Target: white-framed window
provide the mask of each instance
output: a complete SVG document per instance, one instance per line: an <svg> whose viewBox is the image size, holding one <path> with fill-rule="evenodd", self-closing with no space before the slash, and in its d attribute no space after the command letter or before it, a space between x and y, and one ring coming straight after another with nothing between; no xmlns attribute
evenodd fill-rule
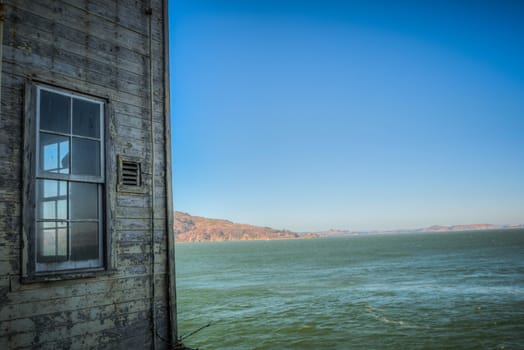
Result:
<svg viewBox="0 0 524 350"><path fill-rule="evenodd" d="M105 249L104 226L105 161L104 118L105 104L103 100L45 86L33 86L32 108L29 118L34 118L32 125L33 129L26 143L34 155L25 166L33 173L25 178L31 182L28 203L32 203L33 212L25 216L32 221L28 226L26 241L30 246L26 253L29 275L104 268L104 255Z"/></svg>

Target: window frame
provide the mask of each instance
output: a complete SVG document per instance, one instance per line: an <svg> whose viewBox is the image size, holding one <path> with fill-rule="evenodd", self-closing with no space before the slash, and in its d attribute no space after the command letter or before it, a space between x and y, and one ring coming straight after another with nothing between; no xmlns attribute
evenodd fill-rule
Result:
<svg viewBox="0 0 524 350"><path fill-rule="evenodd" d="M108 155L110 150L107 130L109 111L109 100L100 97L42 83L26 82L25 96L24 159L24 204L22 248L22 280L27 282L44 280L76 278L86 276L90 276L112 270L111 251L109 196L109 183L110 177L107 164ZM68 152L71 158L72 141L75 136L73 129L73 101L80 100L95 103L100 106L99 133L99 149L100 171L98 176L72 174L71 166L74 160L69 160L69 174L45 172L40 166L41 156L40 131L40 100L42 90L68 97L70 101L70 109L69 148ZM68 214L66 219L67 231L68 260L64 261L39 262L37 258L37 249L38 241L37 232L38 222L45 222L44 218L38 219L38 207L39 183L46 181L66 181L67 210ZM97 221L98 235L98 259L84 260L75 261L71 260L71 223L78 222L92 222ZM70 186L75 183L97 184L97 219L75 220L70 217ZM62 220L56 219L54 221L57 225Z"/></svg>

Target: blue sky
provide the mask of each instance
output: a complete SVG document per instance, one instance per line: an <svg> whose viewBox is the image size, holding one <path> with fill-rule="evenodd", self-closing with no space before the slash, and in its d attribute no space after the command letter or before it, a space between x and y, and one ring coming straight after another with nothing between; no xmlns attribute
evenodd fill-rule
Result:
<svg viewBox="0 0 524 350"><path fill-rule="evenodd" d="M174 208L195 215L228 219L238 222L302 231L329 229L388 229L472 223L524 223L524 1L313 1L270 0L230 1L179 0L170 2L170 49L173 140Z"/></svg>

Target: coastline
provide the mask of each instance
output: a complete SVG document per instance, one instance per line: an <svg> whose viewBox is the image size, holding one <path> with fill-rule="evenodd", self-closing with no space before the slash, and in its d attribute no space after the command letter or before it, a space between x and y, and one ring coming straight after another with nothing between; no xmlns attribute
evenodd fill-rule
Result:
<svg viewBox="0 0 524 350"><path fill-rule="evenodd" d="M524 229L524 227L503 227L499 228L474 229L466 230L433 231L402 230L396 231L382 231L360 232L356 232L344 234L318 235L316 236L306 236L306 235L293 238L281 238L251 239L212 240L187 241L185 240L180 241L175 238L175 244L182 244L205 243L241 242L266 241L289 241L309 239L324 239L348 237L384 236L406 235L446 234L457 233L461 233L465 234L470 233L477 233L497 231L511 231Z"/></svg>

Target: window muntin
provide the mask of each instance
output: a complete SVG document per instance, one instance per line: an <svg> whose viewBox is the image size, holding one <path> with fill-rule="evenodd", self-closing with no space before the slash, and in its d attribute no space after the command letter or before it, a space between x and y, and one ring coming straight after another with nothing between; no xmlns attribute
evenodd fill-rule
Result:
<svg viewBox="0 0 524 350"><path fill-rule="evenodd" d="M36 144L37 158L35 195L36 193L36 222L34 235L36 272L44 272L103 267L103 221L102 204L104 188L104 136L103 132L104 118L104 104L100 101L42 87L37 87L36 112Z"/></svg>

